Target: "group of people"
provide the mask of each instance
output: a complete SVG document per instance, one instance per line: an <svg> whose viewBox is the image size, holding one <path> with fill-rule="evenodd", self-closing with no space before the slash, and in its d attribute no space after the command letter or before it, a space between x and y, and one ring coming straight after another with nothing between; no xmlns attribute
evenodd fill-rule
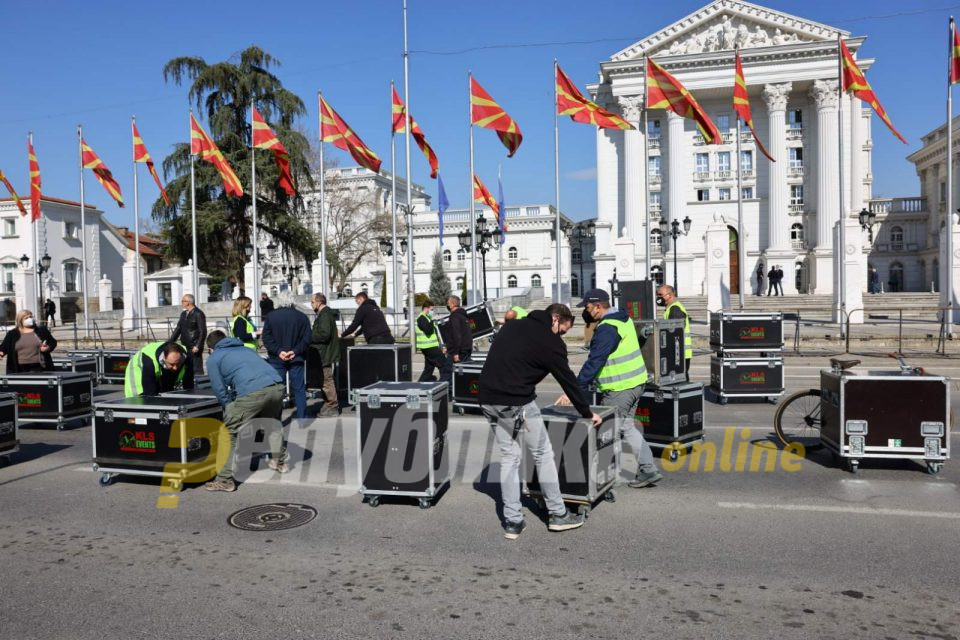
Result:
<svg viewBox="0 0 960 640"><path fill-rule="evenodd" d="M784 296L782 282L784 275L781 265L775 265L766 273L767 283L766 296ZM757 285L757 295L762 297L764 290L763 282L764 280L764 269L762 263L758 265L756 273Z"/></svg>

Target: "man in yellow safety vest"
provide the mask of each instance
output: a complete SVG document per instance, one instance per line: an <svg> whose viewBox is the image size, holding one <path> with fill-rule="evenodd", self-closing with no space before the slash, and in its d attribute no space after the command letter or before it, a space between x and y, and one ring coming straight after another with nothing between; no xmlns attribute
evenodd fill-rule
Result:
<svg viewBox="0 0 960 640"><path fill-rule="evenodd" d="M426 299L422 305L422 309L415 324L416 347L423 353L425 361L424 369L417 382L435 381L433 374L435 369L440 371L441 380L449 380L448 370L451 366L445 354L446 350L441 346L437 328L432 316L434 305L432 301Z"/></svg>
<svg viewBox="0 0 960 640"><path fill-rule="evenodd" d="M683 305L677 298L675 289L672 286L664 284L659 287L657 291L657 305L665 307L663 319L672 320L684 320L684 351L686 378L688 383L690 380L690 367L693 354L689 315Z"/></svg>

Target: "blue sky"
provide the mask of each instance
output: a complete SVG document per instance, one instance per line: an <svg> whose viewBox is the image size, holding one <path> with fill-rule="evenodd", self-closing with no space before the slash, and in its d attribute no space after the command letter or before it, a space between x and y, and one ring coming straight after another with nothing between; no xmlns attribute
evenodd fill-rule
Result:
<svg viewBox="0 0 960 640"><path fill-rule="evenodd" d="M23 197L27 195L26 134L33 130L46 195L78 199L76 124L84 124L84 136L118 178L129 206L119 210L90 175L86 176L87 200L103 208L114 223L132 224L132 173L129 120L134 113L143 138L158 165L176 142L188 140L186 89L163 82L162 67L170 58L193 54L214 63L254 43L281 60L277 75L308 104L307 130L316 131L318 89L389 166L389 81L402 81L401 0L367 0L271 3L237 0L230 2L68 2L3 0L5 97L0 104L0 165ZM453 207L466 206L468 197L467 74L469 69L519 123L525 140L514 158L506 159L505 150L492 132L476 132L477 173L494 189L498 164L502 162L507 203L553 202L552 61L555 56L579 87L595 80L600 60L706 4L705 0L601 3L562 0L477 2L410 0L411 109L440 158L442 175ZM909 146L902 145L874 119L874 187L876 196L919 195L918 178L905 156L919 147L921 135L945 122L944 89L947 16L960 10L948 0L915 2L809 0L801 3L770 0L761 4L868 36L862 55L878 58L868 77ZM595 136L592 127L561 121L562 208L575 219L595 216ZM429 179L426 160L413 148L413 177L436 196L436 182ZM141 167L141 215L145 217L157 191ZM347 155L332 149L343 165L352 163Z"/></svg>

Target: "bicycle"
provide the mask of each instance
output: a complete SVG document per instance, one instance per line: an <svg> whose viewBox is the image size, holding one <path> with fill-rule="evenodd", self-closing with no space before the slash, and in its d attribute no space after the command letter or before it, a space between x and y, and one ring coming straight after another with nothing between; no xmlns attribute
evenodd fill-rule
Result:
<svg viewBox="0 0 960 640"><path fill-rule="evenodd" d="M822 389L816 388L797 392L787 397L778 407L774 417L774 430L777 438L784 447L797 443L802 444L808 452L823 448L821 437L821 405ZM860 364L861 360L845 360L831 357L830 361L832 373L844 375L851 369ZM888 356L899 361L901 375L914 376L924 375L923 367L910 367L901 355L892 353Z"/></svg>

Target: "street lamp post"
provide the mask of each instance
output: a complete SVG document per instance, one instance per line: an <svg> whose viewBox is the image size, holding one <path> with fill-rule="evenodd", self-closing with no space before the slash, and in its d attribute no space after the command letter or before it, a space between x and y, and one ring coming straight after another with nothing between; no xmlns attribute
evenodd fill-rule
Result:
<svg viewBox="0 0 960 640"><path fill-rule="evenodd" d="M676 295L679 295L678 287L677 260L677 239L682 235L687 236L693 223L687 215L682 222L683 229L681 230L681 222L675 219L668 223L665 218L661 218L659 224L662 238L668 236L672 239L673 247L673 269L674 281L673 286Z"/></svg>
<svg viewBox="0 0 960 640"><path fill-rule="evenodd" d="M595 236L596 225L594 220L579 222L571 228L568 237L572 245L576 244L580 258L579 259L579 278L580 293L587 289L584 283L583 262L584 264L583 251L583 247L589 240Z"/></svg>
<svg viewBox="0 0 960 640"><path fill-rule="evenodd" d="M52 260L50 256L45 253L37 266L37 286L38 304L37 313L41 313L43 306L43 282L42 278L43 274L50 271ZM19 260L24 269L28 268L29 264L29 257L24 253Z"/></svg>
<svg viewBox="0 0 960 640"><path fill-rule="evenodd" d="M475 247L471 247L471 235L469 231L463 231L458 234L458 241L462 249L467 252L476 251L480 252L482 259L483 297L487 301L487 289L486 266L485 258L488 251L498 248L500 243L499 230L491 230L487 228L487 221L481 212L475 223L477 242Z"/></svg>

